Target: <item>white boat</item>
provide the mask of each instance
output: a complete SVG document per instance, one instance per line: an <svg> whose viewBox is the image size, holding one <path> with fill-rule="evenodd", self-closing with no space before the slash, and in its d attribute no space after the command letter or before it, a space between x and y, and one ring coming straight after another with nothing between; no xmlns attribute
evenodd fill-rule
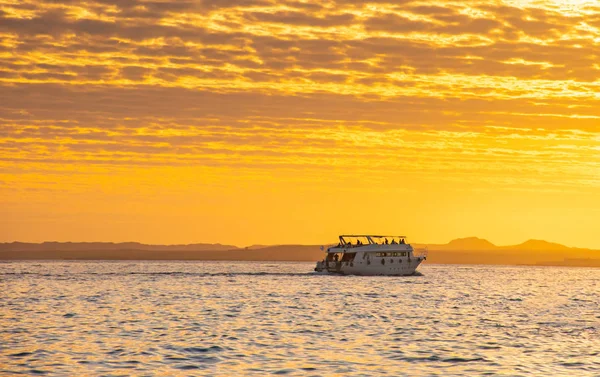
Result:
<svg viewBox="0 0 600 377"><path fill-rule="evenodd" d="M354 235L341 235L337 246L328 247L325 259L316 263L315 271L320 272L353 275L379 275L402 276L415 274L417 268L427 256L427 250L414 250L412 246L406 242L406 236Z"/></svg>

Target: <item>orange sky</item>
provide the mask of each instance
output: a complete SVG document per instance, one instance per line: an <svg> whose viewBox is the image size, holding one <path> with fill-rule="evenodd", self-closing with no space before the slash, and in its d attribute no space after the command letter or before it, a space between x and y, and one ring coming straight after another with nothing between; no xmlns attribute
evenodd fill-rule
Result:
<svg viewBox="0 0 600 377"><path fill-rule="evenodd" d="M152 243L218 242L245 245L256 243L332 243L340 232L403 233L412 241L442 243L456 237L476 235L502 245L538 238L581 247L600 247L600 3L591 0L417 1L304 1L297 0L177 1L106 0L78 1L0 0L0 241L138 241Z"/></svg>

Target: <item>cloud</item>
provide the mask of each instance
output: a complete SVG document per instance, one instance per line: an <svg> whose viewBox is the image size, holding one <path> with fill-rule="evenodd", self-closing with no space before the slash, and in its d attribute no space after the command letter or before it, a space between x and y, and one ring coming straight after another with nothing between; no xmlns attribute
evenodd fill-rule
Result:
<svg viewBox="0 0 600 377"><path fill-rule="evenodd" d="M0 108L0 164L5 173L27 168L56 173L66 164L86 166L180 166L192 163L199 166L258 169L291 169L302 167L314 172L333 166L383 172L392 170L414 174L430 174L480 171L489 178L509 168L529 172L567 170L574 182L588 179L597 165L600 75L598 42L600 23L598 15L582 7L565 12L544 3L518 7L507 1L434 2L429 5L413 1L373 1L369 2L229 1L41 1L28 0L4 6L0 14L0 85L4 96ZM578 162L578 167L556 164L555 159Z"/></svg>
<svg viewBox="0 0 600 377"><path fill-rule="evenodd" d="M350 24L355 20L355 16L349 13L329 15L325 17L316 17L300 12L280 11L275 13L261 12L253 12L249 13L247 19L256 22L280 23L288 25L301 25L313 27L329 27L339 25L346 25Z"/></svg>

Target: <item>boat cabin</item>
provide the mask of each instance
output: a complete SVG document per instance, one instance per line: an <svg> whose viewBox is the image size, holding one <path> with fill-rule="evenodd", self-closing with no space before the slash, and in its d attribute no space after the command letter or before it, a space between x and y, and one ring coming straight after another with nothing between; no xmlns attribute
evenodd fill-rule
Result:
<svg viewBox="0 0 600 377"><path fill-rule="evenodd" d="M315 271L319 271L364 275L401 275L412 274L420 263L426 258L426 251L415 251L410 244L406 243L406 236L365 235L340 235L338 244L327 249L327 253L324 259L318 262Z"/></svg>

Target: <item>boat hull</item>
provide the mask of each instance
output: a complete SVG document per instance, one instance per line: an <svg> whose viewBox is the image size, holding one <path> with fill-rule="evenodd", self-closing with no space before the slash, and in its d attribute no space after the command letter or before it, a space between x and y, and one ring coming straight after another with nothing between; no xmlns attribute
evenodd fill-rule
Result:
<svg viewBox="0 0 600 377"><path fill-rule="evenodd" d="M415 274L418 266L422 263L423 258L414 258L410 259L404 258L379 258L375 260L361 260L350 262L317 262L315 269L316 272L346 275L371 276L409 276Z"/></svg>

